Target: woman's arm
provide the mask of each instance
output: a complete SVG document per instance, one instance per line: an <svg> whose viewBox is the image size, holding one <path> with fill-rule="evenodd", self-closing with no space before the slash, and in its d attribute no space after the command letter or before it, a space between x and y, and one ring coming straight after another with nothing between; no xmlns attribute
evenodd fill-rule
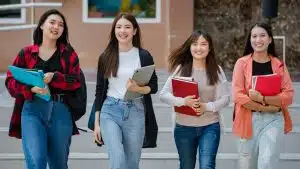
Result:
<svg viewBox="0 0 300 169"><path fill-rule="evenodd" d="M264 105L271 105L279 107L281 107L281 97L279 95L275 96L263 96L257 91L253 89L250 89L249 92L249 96L253 102L254 101L260 103Z"/></svg>
<svg viewBox="0 0 300 169"><path fill-rule="evenodd" d="M179 107L185 105L185 98L177 97L174 96L172 92L172 89L171 82L174 75L173 73L171 76L169 76L166 82L160 92L159 95L160 100L164 103L168 104L172 106L177 106Z"/></svg>
<svg viewBox="0 0 300 169"><path fill-rule="evenodd" d="M21 97L27 100L32 100L34 94L31 92L31 88L34 86L28 86L19 82L13 78L12 73L8 70L5 82L6 87L11 96L15 98ZM26 63L25 58L25 49L22 49L19 53L15 58L12 65L19 67L26 68ZM29 54L29 52L26 53L27 54Z"/></svg>
<svg viewBox="0 0 300 169"><path fill-rule="evenodd" d="M155 94L157 91L157 77L155 71L154 71L149 82L146 86L138 86L135 81L130 79L128 80L126 86L127 84L127 88L130 92L131 91L143 94Z"/></svg>
<svg viewBox="0 0 300 169"><path fill-rule="evenodd" d="M142 87L137 85L136 89L133 91L143 94L149 94L151 92L151 88L148 86L142 86Z"/></svg>
<svg viewBox="0 0 300 169"><path fill-rule="evenodd" d="M65 60L65 64L69 64L67 72L69 73L65 74L64 72L55 71L53 76L52 81L49 83L52 87L64 90L74 90L80 87L80 69L78 56L77 54L71 46L64 50L67 50L66 54L63 56L61 57L66 57L64 58L69 60ZM65 65L64 69L65 68L68 66Z"/></svg>
<svg viewBox="0 0 300 169"><path fill-rule="evenodd" d="M288 71L284 65L283 70L284 71L283 73L281 87L281 92L279 95L275 96L266 96L265 99L265 103L268 104L277 106L281 107L285 107L293 103L294 90L292 86L292 82Z"/></svg>
<svg viewBox="0 0 300 169"><path fill-rule="evenodd" d="M155 69L152 75L148 84L149 85L147 85L140 89L142 91L139 93L146 94L153 94L157 93L158 89L158 82L157 77ZM146 52L148 56L146 62L147 60L147 65L154 65L154 63L152 55L147 51ZM148 93L149 88L150 90Z"/></svg>
<svg viewBox="0 0 300 169"><path fill-rule="evenodd" d="M263 96L259 93L255 91L250 91L249 94L252 99L253 100L259 102L263 104L271 105L279 107L284 107L290 105L292 102L294 91L292 87L292 83L289 75L288 70L284 70L284 72L282 78L281 89L281 93L275 96Z"/></svg>
<svg viewBox="0 0 300 169"><path fill-rule="evenodd" d="M245 88L245 79L244 72L245 64L243 60L239 59L236 63L234 67L232 79L232 90L233 102L236 104L238 104L248 109L256 111L261 111L262 107L261 107L262 105L251 100L249 96L248 97L248 93Z"/></svg>
<svg viewBox="0 0 300 169"><path fill-rule="evenodd" d="M281 99L282 101L281 96L277 95L278 96L264 96L263 101L265 104L272 105L280 107L282 106L282 104Z"/></svg>
<svg viewBox="0 0 300 169"><path fill-rule="evenodd" d="M216 87L216 97L217 97L215 101L206 103L206 111L218 112L219 111L223 108L229 104L230 100L230 96L228 84L227 79L224 72L221 67L219 67L220 69L219 82Z"/></svg>
<svg viewBox="0 0 300 169"><path fill-rule="evenodd" d="M265 106L256 102L250 102L243 105L243 107L244 107L251 110L258 112L264 112L268 113L273 112L278 112L280 111L280 107L271 105L267 105Z"/></svg>

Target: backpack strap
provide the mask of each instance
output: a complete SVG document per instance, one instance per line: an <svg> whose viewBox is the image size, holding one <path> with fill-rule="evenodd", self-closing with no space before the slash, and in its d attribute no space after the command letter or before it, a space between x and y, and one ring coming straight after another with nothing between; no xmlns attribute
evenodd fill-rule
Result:
<svg viewBox="0 0 300 169"><path fill-rule="evenodd" d="M70 44L68 44L65 51L61 54L61 58L62 56L65 61L65 69L64 74L65 72L65 78L67 82L72 83L75 81L76 77L73 76L75 75L69 75L70 61L70 57L72 53L74 50Z"/></svg>
<svg viewBox="0 0 300 169"><path fill-rule="evenodd" d="M66 55L64 57L63 55L65 62L66 66L65 71L66 74L68 74L68 72L70 65L70 56L73 49L69 43L67 46L64 54Z"/></svg>

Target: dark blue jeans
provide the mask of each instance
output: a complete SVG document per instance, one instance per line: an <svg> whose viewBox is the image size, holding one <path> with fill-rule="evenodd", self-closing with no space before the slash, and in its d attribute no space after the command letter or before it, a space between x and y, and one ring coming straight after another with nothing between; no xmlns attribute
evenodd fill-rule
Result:
<svg viewBox="0 0 300 169"><path fill-rule="evenodd" d="M176 124L174 135L175 141L179 156L180 165L180 169L194 169L196 161L197 149L198 147L199 161L199 169L215 169L216 157L219 145L220 139L220 123L215 123L205 126L198 127L186 126Z"/></svg>
<svg viewBox="0 0 300 169"><path fill-rule="evenodd" d="M46 169L47 161L50 169L66 169L68 168L67 164L72 133L72 123L71 114L65 104L60 102L52 101L48 102L38 98L36 96L33 101L25 101L23 108L21 119L22 135L22 144L25 157L26 165L26 169Z"/></svg>

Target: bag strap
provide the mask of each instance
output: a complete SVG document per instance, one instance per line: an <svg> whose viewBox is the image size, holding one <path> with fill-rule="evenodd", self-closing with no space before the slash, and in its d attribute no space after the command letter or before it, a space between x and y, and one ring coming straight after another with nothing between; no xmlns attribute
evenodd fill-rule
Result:
<svg viewBox="0 0 300 169"><path fill-rule="evenodd" d="M68 44L66 48L65 52L62 53L63 56L60 56L65 58L63 58L65 61L65 69L64 74L65 72L65 77L66 81L70 82L70 83L74 82L75 78L74 80L75 77L71 75L69 75L70 61L70 57L72 53L74 50L70 44Z"/></svg>
<svg viewBox="0 0 300 169"><path fill-rule="evenodd" d="M63 56L65 60L66 68L65 69L65 73L68 74L68 72L70 65L70 57L72 50L72 48L68 43L67 48L65 54L65 56Z"/></svg>

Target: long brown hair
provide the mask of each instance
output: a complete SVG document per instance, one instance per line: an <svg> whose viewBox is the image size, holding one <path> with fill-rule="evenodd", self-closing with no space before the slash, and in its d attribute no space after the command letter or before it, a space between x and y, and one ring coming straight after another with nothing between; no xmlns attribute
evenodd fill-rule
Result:
<svg viewBox="0 0 300 169"><path fill-rule="evenodd" d="M132 39L133 46L137 48L141 48L141 37L140 28L137 22L135 17L131 14L127 13L120 13L114 19L110 33L110 39L108 44L106 48L99 58L98 65L99 72L104 76L102 77L108 78L112 76L117 78L117 74L119 65L119 46L118 41L116 37L115 32L116 23L117 23L119 19L124 18L131 22L133 26L133 30L134 28L136 30L136 34L133 37L133 41Z"/></svg>
<svg viewBox="0 0 300 169"><path fill-rule="evenodd" d="M272 40L268 47L267 52L274 57L278 57L275 49L275 45L273 36L272 31L271 25L265 21L260 21L256 23L250 28L247 38L244 51L243 56L245 56L254 52L254 49L252 48L251 41L251 32L254 27L259 27L265 29L268 35Z"/></svg>
<svg viewBox="0 0 300 169"><path fill-rule="evenodd" d="M192 75L193 67L193 57L190 50L191 45L201 36L207 40L209 44L209 52L207 56L206 57L206 73L208 80L208 84L211 85L218 83L219 79L218 73L220 73L220 70L215 57L214 49L212 40L211 36L207 33L200 30L195 30L190 36L183 44L173 51L171 53L168 58L169 66L169 72L174 72L179 65L180 67L179 71L181 76L189 77Z"/></svg>

